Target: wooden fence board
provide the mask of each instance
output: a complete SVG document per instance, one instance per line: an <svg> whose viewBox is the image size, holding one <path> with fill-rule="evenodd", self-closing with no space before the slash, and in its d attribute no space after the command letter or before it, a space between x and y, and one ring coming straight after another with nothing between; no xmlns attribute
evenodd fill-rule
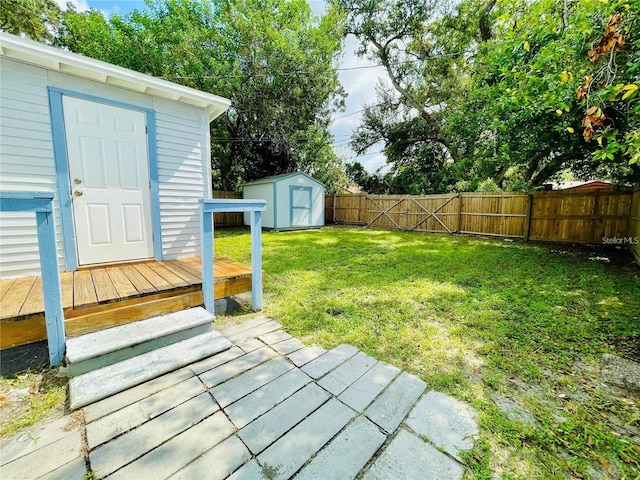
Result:
<svg viewBox="0 0 640 480"><path fill-rule="evenodd" d="M335 201L335 195L325 195L324 214L325 221L325 225L334 223L334 217Z"/></svg>
<svg viewBox="0 0 640 480"><path fill-rule="evenodd" d="M225 212L223 213L214 213L214 222L216 227L221 226L243 226L244 224L243 213L229 213ZM239 199L243 198L242 193L238 192L212 191L212 198L222 198Z"/></svg>
<svg viewBox="0 0 640 480"><path fill-rule="evenodd" d="M628 237L631 237L630 249L635 258L637 264L640 265L640 243L636 243L640 241L640 189L634 192L632 196L632 201L630 209Z"/></svg>

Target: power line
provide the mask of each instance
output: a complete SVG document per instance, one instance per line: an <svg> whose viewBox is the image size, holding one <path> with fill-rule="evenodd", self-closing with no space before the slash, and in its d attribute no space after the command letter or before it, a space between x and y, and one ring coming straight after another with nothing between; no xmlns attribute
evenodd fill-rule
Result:
<svg viewBox="0 0 640 480"><path fill-rule="evenodd" d="M346 114L337 117L333 117L332 119L332 122L339 119L343 118L360 113L366 110L369 107L365 107L365 108L359 110Z"/></svg>
<svg viewBox="0 0 640 480"><path fill-rule="evenodd" d="M167 76L158 77L165 79L209 79L238 78L243 78L247 76L254 77L269 77L284 76L307 75L314 75L320 73L306 70L298 70L300 71L263 73L255 73L235 75L215 75ZM386 65L380 63L376 64L348 67L340 67L334 69L337 71L350 71L377 68L386 68ZM448 54L441 54L424 60L435 60L448 57L457 57L472 51L468 49L461 52L455 52ZM418 63L421 60L406 60L391 63L389 66L396 67Z"/></svg>
<svg viewBox="0 0 640 480"><path fill-rule="evenodd" d="M303 70L298 71L286 72L259 73L255 73L236 75L197 75L183 76L175 75L158 77L165 79L207 79L238 78L243 78L247 76L254 77L269 77L284 76L307 75L314 75L320 72L315 72ZM335 71L348 71L385 67L381 64L370 65L353 67L336 68Z"/></svg>
<svg viewBox="0 0 640 480"><path fill-rule="evenodd" d="M354 159L361 157L379 154L379 153L383 153L383 150L379 150L379 151L372 152L364 154L361 154L350 157L345 158L345 160L349 160Z"/></svg>

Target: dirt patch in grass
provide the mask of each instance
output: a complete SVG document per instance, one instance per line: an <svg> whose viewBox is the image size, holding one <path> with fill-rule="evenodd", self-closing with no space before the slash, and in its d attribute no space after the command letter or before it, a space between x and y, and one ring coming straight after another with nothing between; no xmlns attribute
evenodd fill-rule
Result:
<svg viewBox="0 0 640 480"><path fill-rule="evenodd" d="M27 429L43 419L54 419L62 416L65 412L67 378L57 378L57 369L46 367L41 367L18 373L13 378L0 378L0 439L3 440Z"/></svg>

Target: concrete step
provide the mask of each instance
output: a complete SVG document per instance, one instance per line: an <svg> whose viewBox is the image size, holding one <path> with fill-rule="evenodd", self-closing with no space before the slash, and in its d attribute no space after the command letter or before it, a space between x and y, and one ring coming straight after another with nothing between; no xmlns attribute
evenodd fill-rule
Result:
<svg viewBox="0 0 640 480"><path fill-rule="evenodd" d="M104 367L201 334L212 330L213 316L203 308L198 307L134 322L66 340L66 350L67 376L72 377Z"/></svg>
<svg viewBox="0 0 640 480"><path fill-rule="evenodd" d="M69 382L70 402L70 408L73 410L110 396L184 366L228 349L232 345L226 338L216 331L211 331L196 336L93 371L71 378Z"/></svg>

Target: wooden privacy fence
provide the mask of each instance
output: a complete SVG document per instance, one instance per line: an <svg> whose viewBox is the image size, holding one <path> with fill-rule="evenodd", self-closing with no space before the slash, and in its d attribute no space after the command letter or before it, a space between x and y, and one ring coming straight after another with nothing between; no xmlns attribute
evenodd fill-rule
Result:
<svg viewBox="0 0 640 480"><path fill-rule="evenodd" d="M458 233L564 243L604 243L603 238L618 238L638 236L640 208L640 193L605 190L574 190L530 193L465 193L421 196L389 195L342 195L328 196L325 201L326 223L359 225L413 231L440 233Z"/></svg>
<svg viewBox="0 0 640 480"><path fill-rule="evenodd" d="M216 226L243 226L244 224L243 213L216 212L214 215L214 221ZM212 191L212 198L217 199L243 199L243 193L239 192Z"/></svg>
<svg viewBox="0 0 640 480"><path fill-rule="evenodd" d="M631 238L630 247L637 263L640 265L640 190L636 190L633 194L629 222L629 235Z"/></svg>

